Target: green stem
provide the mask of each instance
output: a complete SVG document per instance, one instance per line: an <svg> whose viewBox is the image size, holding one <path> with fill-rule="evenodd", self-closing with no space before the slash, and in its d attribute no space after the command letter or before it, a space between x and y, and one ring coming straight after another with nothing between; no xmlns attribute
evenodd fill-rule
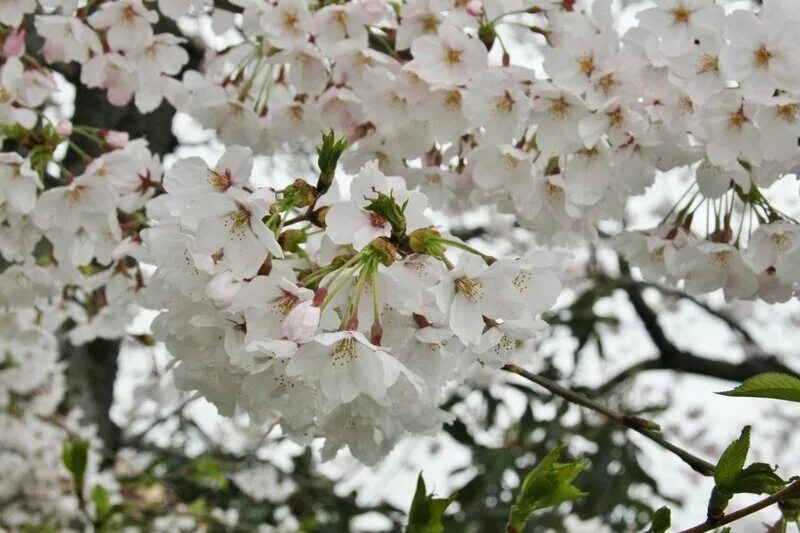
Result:
<svg viewBox="0 0 800 533"><path fill-rule="evenodd" d="M67 139L70 148L82 158L84 162L88 162L92 160L92 157L71 140Z"/></svg>
<svg viewBox="0 0 800 533"><path fill-rule="evenodd" d="M349 280L350 282L353 274L361 269L363 265L359 264L355 266L347 269L347 273L339 282L327 296L320 306L320 310L323 310L343 287ZM339 274L345 270L343 268Z"/></svg>
<svg viewBox="0 0 800 533"><path fill-rule="evenodd" d="M464 243L458 241L445 238L436 238L436 241L446 245L461 249L478 256L489 262L495 259L475 249Z"/></svg>

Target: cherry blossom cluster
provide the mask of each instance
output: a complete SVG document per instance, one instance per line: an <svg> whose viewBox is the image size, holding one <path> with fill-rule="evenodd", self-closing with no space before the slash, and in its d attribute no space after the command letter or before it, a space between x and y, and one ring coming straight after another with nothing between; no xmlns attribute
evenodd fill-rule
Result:
<svg viewBox="0 0 800 533"><path fill-rule="evenodd" d="M99 463L101 444L92 427L82 424L80 412L73 410L65 415L57 412L65 391L63 363L59 362L58 342L53 328L55 324L36 318L41 309L24 307L0 310L0 351L3 355L0 365L0 463L4 471L0 485L0 525L11 530L21 530L25 528L67 527L71 522L82 519L82 513L72 485L72 476L62 463L62 446L71 439L79 438L89 444L90 450L84 478L88 487L100 485L113 494L116 490L116 482L108 473L100 470Z"/></svg>
<svg viewBox="0 0 800 533"><path fill-rule="evenodd" d="M594 234L598 220L622 220L628 199L644 192L658 173L686 166L695 174L702 202L768 187L794 169L798 155L800 65L795 53L800 6L785 0L768 0L760 10L726 10L713 0L662 0L636 14L637 24L620 36L609 0L586 2L545 0L468 2L414 0L398 5L382 0L359 0L332 4L290 0L235 0L218 7L202 0L163 1L109 0L77 9L77 2L37 2L12 1L0 21L15 28L5 42L13 50L24 14L35 13L37 31L45 38L44 55L48 62L78 61L84 84L107 88L110 101L123 105L133 96L140 110L151 110L166 96L170 103L216 133L224 143L244 145L263 155L296 149L316 139L320 130L331 128L349 139L352 147L343 161L345 170L356 173L365 162L376 159L382 171L422 187L435 206L457 211L488 203L512 214L542 242L558 240L569 234ZM699 233L697 242L731 245L732 265L745 264L760 281L727 293L745 299L775 291L766 285L781 285L781 294L792 296L796 279L775 276L776 264L753 264L742 251L755 224L734 242L733 231ZM212 45L200 69L184 71L192 44L153 28L168 19L210 19L212 31L227 38ZM692 288L701 291L726 285L721 281ZM527 57L531 48L541 55L541 65ZM685 273L674 271L669 280L685 279ZM763 223L776 213L759 214Z"/></svg>
<svg viewBox="0 0 800 533"><path fill-rule="evenodd" d="M138 241L138 229L144 225L143 203L160 189L161 163L151 155L144 140L128 141L127 134L90 128L56 118L59 114L50 102L58 87L53 73L26 53L24 30L5 34L0 80L0 133L6 150L0 154L0 355L0 460L4 474L0 488L0 526L11 530L61 528L85 521L85 503L93 487L100 484L115 499L116 484L110 472L98 470L101 445L91 426L84 425L80 411L65 406L65 363L61 361L60 344L80 345L97 338L120 339L137 313L136 294L144 282L140 269L125 255ZM78 491L62 460L63 443L75 439L88 443L87 464L83 473L84 487ZM98 157L90 157L75 141L80 139L97 149ZM24 4L11 2L0 8L0 17L10 17L13 8Z"/></svg>
<svg viewBox="0 0 800 533"><path fill-rule="evenodd" d="M562 286L554 272L565 257L549 252L532 253L520 259L494 259L435 229L426 215L427 197L417 190L409 190L403 177L385 175L374 161L365 164L344 193L333 178L337 159L345 144L328 135L320 149L320 176L315 186L300 178L281 191L252 185L252 157L248 149L232 145L212 169L198 156L177 161L164 176L165 193L146 204L153 226L141 232L145 246L140 259L158 267L144 292L144 304L163 311L153 322L153 333L179 362L173 371L178 387L198 390L228 416L238 407L258 423L280 423L282 430L299 441L324 436L323 457L330 457L345 445L356 458L371 464L385 456L405 433L434 434L450 416L438 408L449 385L458 383L473 365L503 365L544 328L537 315L553 306Z"/></svg>

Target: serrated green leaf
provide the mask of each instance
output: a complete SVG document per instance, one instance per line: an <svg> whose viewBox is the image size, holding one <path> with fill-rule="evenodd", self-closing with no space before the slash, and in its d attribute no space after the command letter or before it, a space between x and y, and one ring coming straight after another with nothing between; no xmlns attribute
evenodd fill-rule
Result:
<svg viewBox="0 0 800 533"><path fill-rule="evenodd" d="M532 514L537 510L558 505L565 502L579 499L587 494L582 491L571 483L588 464L582 461L562 464L556 462L559 458L564 447L560 446L547 453L534 469L530 471L523 481L516 499L509 516L507 530L511 532L522 531Z"/></svg>
<svg viewBox="0 0 800 533"><path fill-rule="evenodd" d="M789 375L775 372L769 372L756 375L746 380L738 387L730 391L718 392L717 394L736 397L755 397L777 399L796 402L800 402L800 379Z"/></svg>
<svg viewBox="0 0 800 533"><path fill-rule="evenodd" d="M418 478L415 494L410 508L408 524L406 528L406 533L440 533L444 530L441 521L446 509L454 500L449 498L434 498L434 494L428 494L426 488L421 472Z"/></svg>
<svg viewBox="0 0 800 533"><path fill-rule="evenodd" d="M749 450L750 426L745 426L739 438L733 441L726 449L721 456L715 469L714 477L716 486L724 493L731 493L737 477L742 470Z"/></svg>
<svg viewBox="0 0 800 533"><path fill-rule="evenodd" d="M656 511L653 516L650 528L648 533L665 533L671 525L671 512L669 508L663 506Z"/></svg>
<svg viewBox="0 0 800 533"><path fill-rule="evenodd" d="M732 487L731 493L744 493L759 494L772 493L786 485L785 481L775 473L775 469L769 465L764 463L753 463L748 466L739 473Z"/></svg>

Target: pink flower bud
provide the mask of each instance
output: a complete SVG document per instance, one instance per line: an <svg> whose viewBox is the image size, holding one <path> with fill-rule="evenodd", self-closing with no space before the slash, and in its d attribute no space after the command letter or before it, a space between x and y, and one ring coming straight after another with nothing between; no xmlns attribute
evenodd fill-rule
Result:
<svg viewBox="0 0 800 533"><path fill-rule="evenodd" d="M103 133L103 137L109 148L115 149L119 149L125 147L129 140L129 136L127 132L124 132L112 130L108 130Z"/></svg>
<svg viewBox="0 0 800 533"><path fill-rule="evenodd" d="M16 57L20 57L25 53L26 31L23 27L13 29L7 36L3 44L3 49L2 53L5 58Z"/></svg>
<svg viewBox="0 0 800 533"><path fill-rule="evenodd" d="M470 15L475 16L480 16L483 11L483 3L479 0L471 0L467 5L466 10Z"/></svg>
<svg viewBox="0 0 800 533"><path fill-rule="evenodd" d="M73 132L73 125L71 121L66 120L58 123L56 127L56 131L60 137L70 137Z"/></svg>
<svg viewBox="0 0 800 533"><path fill-rule="evenodd" d="M211 300L215 307L222 309L229 307L238 293L242 286L242 282L236 279L231 271L226 271L219 274L215 275L206 287L206 294Z"/></svg>
<svg viewBox="0 0 800 533"><path fill-rule="evenodd" d="M299 303L290 311L282 325L282 331L284 336L288 339L298 343L304 343L310 341L316 333L319 325L321 312L319 308L314 306L312 300L308 300Z"/></svg>

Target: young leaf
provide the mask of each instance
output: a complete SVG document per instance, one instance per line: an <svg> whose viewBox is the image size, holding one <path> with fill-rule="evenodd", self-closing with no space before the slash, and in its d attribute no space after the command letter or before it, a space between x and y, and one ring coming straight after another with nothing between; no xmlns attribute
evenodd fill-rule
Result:
<svg viewBox="0 0 800 533"><path fill-rule="evenodd" d="M666 507L661 507L654 513L650 529L649 529L648 533L665 533L671 525L671 511Z"/></svg>
<svg viewBox="0 0 800 533"><path fill-rule="evenodd" d="M740 437L731 443L723 453L719 460L715 469L714 477L716 486L724 493L731 493L737 478L743 468L749 448L750 426L745 426L741 433Z"/></svg>
<svg viewBox="0 0 800 533"><path fill-rule="evenodd" d="M418 479L415 493L409 513L409 521L405 531L408 533L440 533L444 531L441 520L447 507L452 503L453 499L447 498L434 498L432 494L428 494L421 472Z"/></svg>
<svg viewBox="0 0 800 533"><path fill-rule="evenodd" d="M83 439L77 438L73 438L63 443L62 450L62 461L67 470L72 474L75 490L78 494L82 493L85 474L88 458L88 451L89 443Z"/></svg>
<svg viewBox="0 0 800 533"><path fill-rule="evenodd" d="M507 532L514 533L522 531L533 513L537 510L558 505L564 502L579 499L586 494L571 483L587 465L584 461L563 464L557 463L564 446L559 446L549 452L525 478L510 513L507 526Z"/></svg>
<svg viewBox="0 0 800 533"><path fill-rule="evenodd" d="M769 465L764 463L753 463L740 471L732 487L731 493L744 493L759 494L772 493L787 485L785 481L775 473L775 469Z"/></svg>
<svg viewBox="0 0 800 533"><path fill-rule="evenodd" d="M102 522L103 518L108 514L111 508L111 505L108 493L104 487L100 485L95 485L91 493L91 498L95 506L95 514L97 522Z"/></svg>
<svg viewBox="0 0 800 533"><path fill-rule="evenodd" d="M769 372L756 375L746 380L738 387L732 390L716 393L722 395L738 397L755 397L777 399L789 401L800 402L800 379L794 377L789 375L775 372Z"/></svg>

